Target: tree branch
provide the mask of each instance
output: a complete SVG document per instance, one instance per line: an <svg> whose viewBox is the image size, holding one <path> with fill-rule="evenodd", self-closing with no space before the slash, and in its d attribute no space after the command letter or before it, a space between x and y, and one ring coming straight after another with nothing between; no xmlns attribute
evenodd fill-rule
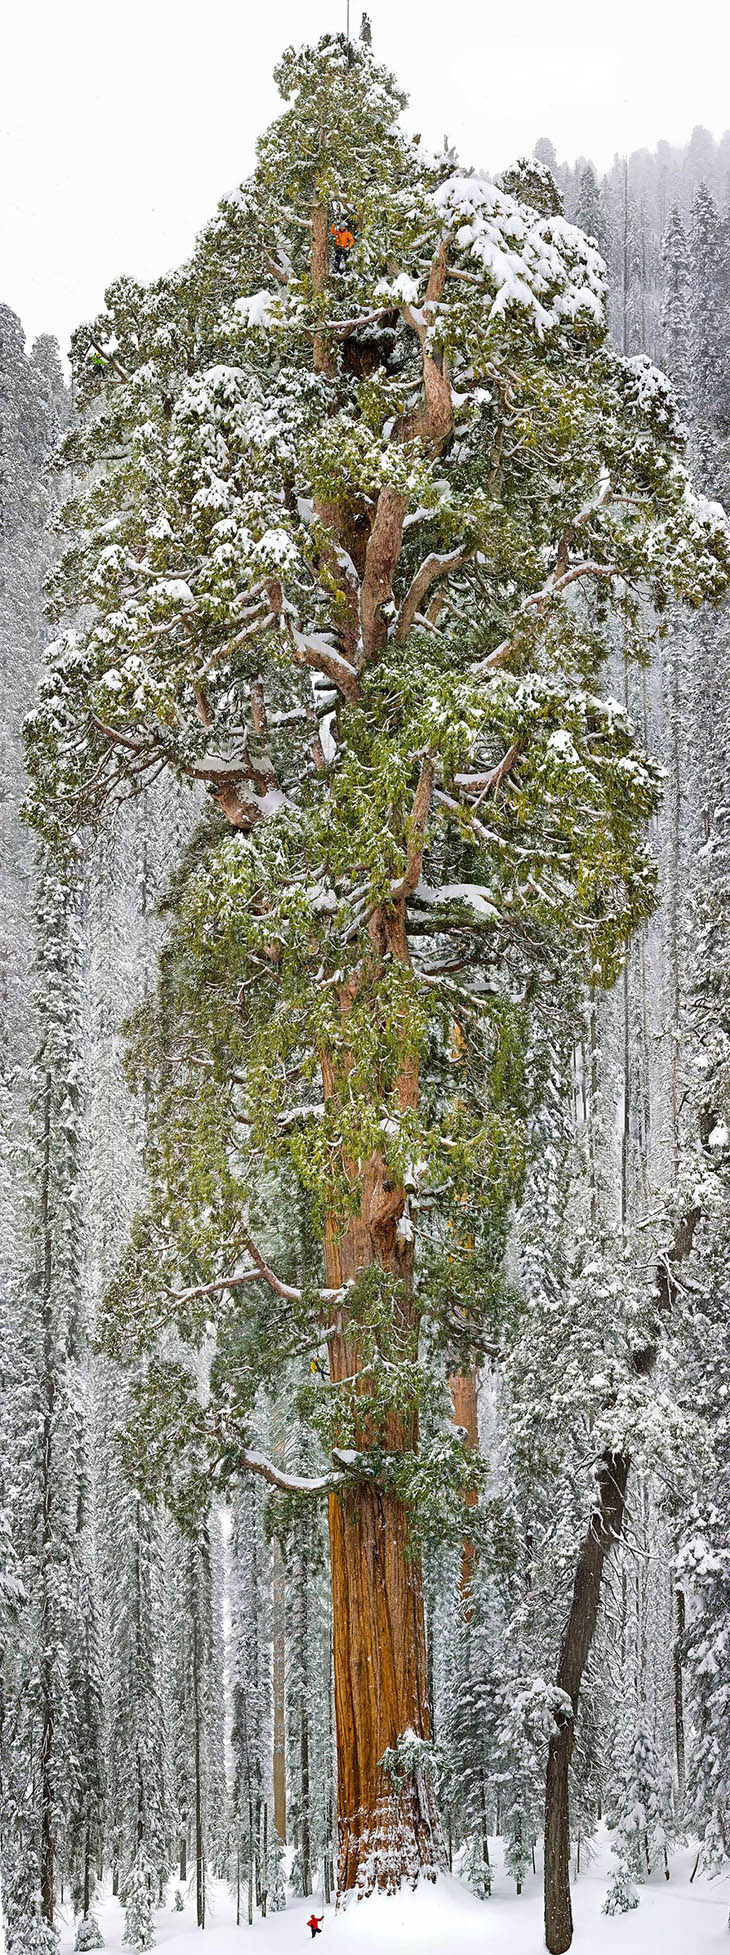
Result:
<svg viewBox="0 0 730 1955"><path fill-rule="evenodd" d="M420 878L423 860L426 823L430 807L435 775L435 761L431 755L423 755L409 827L406 867L404 874L399 882L391 885L391 897L395 900L408 898L416 888Z"/></svg>
<svg viewBox="0 0 730 1955"><path fill-rule="evenodd" d="M535 608L542 617L555 598L559 597L567 587L579 579L586 577L613 579L621 574L616 564L603 565L590 561L573 565L561 573L550 578L542 588L525 599L521 607L521 616ZM504 665L517 648L518 638L514 635L505 640L472 669L477 673L493 671Z"/></svg>
<svg viewBox="0 0 730 1955"><path fill-rule="evenodd" d="M409 498L390 487L384 487L379 493L376 512L366 551L365 566L360 595L360 612L364 663L374 659L384 646L387 636L386 608L392 600L393 579L402 548L403 526Z"/></svg>
<svg viewBox="0 0 730 1955"><path fill-rule="evenodd" d="M446 576L465 562L477 546L464 544L448 553L432 553L424 560L415 574L400 608L393 635L397 644L403 643L426 594L434 582Z"/></svg>
<svg viewBox="0 0 730 1955"><path fill-rule="evenodd" d="M240 1455L242 1465L264 1479L278 1490L294 1494L314 1497L328 1494L346 1485L346 1474L333 1472L313 1478L307 1478L284 1472L264 1456L256 1451L248 1449Z"/></svg>
<svg viewBox="0 0 730 1955"><path fill-rule="evenodd" d="M503 780L511 771L519 755L519 744L513 743L497 765L487 775L454 775L454 785L462 790L475 793L477 797L474 807L478 807L480 803L489 792L497 790Z"/></svg>

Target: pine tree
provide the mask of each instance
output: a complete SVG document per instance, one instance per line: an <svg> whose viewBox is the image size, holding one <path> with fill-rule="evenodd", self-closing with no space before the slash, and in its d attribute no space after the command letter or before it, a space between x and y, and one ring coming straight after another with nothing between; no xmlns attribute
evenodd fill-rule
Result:
<svg viewBox="0 0 730 1955"><path fill-rule="evenodd" d="M524 1686L519 1680L504 1689L496 1742L496 1749L502 1790L501 1807L505 1870L513 1877L519 1896L529 1869L534 1871L534 1845L542 1825L545 1755L554 1717L560 1706L560 1695L540 1679Z"/></svg>
<svg viewBox="0 0 730 1955"><path fill-rule="evenodd" d="M266 1878L269 1909L273 1912L282 1911L286 1906L286 1892L283 1869L284 1848L277 1834L273 1831L269 1839Z"/></svg>
<svg viewBox="0 0 730 1955"><path fill-rule="evenodd" d="M720 494L727 485L727 467L724 452L730 431L728 403L728 357L730 298L730 262L726 230L706 185L701 183L692 206L689 236L691 273L690 346L692 381L692 408L698 464L708 491Z"/></svg>
<svg viewBox="0 0 730 1955"><path fill-rule="evenodd" d="M155 1946L156 1932L154 1917L154 1901L155 1869L144 1853L144 1849L140 1848L133 1861L126 1877L122 1896L125 1910L125 1919L123 1943L136 1950L145 1950Z"/></svg>
<svg viewBox="0 0 730 1955"><path fill-rule="evenodd" d="M86 1913L80 1921L76 1936L75 1947L77 1951L85 1951L104 1946L104 1940L98 1923L94 1916Z"/></svg>
<svg viewBox="0 0 730 1955"><path fill-rule="evenodd" d="M676 389L681 406L686 412L689 406L691 381L690 333L691 273L687 240L679 209L673 205L662 242L662 253L665 281L665 295L661 314L662 337L662 356Z"/></svg>
<svg viewBox="0 0 730 1955"><path fill-rule="evenodd" d="M638 1905L638 1896L630 1875L625 1867L619 1865L612 1875L603 1910L604 1915L612 1916L618 1913L622 1914L634 1910Z"/></svg>
<svg viewBox="0 0 730 1955"><path fill-rule="evenodd" d="M586 164L580 175L572 214L574 222L586 236L595 240L600 250L605 255L607 247L607 237L605 216L602 208L600 193L595 171L591 164Z"/></svg>
<svg viewBox="0 0 730 1955"><path fill-rule="evenodd" d="M30 1418L20 1442L25 1505L20 1520L29 1611L27 1638L21 1651L15 1687L27 1693L30 1727L34 1734L34 1819L43 1919L53 1925L57 1879L68 1834L74 1835L81 1802L92 1830L99 1827L102 1796L99 1753L92 1720L85 1724L89 1670L87 1666L89 1569L84 1567L87 1433L79 1370L86 1339L81 1292L78 1194L80 1129L79 1052L80 1045L79 940L76 891L47 866L41 866L38 897L36 987L39 1040L31 1086L30 1176L32 1261L22 1319ZM81 1788L82 1757L89 1771L88 1783Z"/></svg>
<svg viewBox="0 0 730 1955"><path fill-rule="evenodd" d="M635 1880L641 1881L651 1873L658 1860L667 1868L667 1847L672 1829L671 1793L659 1763L655 1745L646 1726L639 1724L631 1738L617 1789L612 1801L611 1821L620 1862Z"/></svg>

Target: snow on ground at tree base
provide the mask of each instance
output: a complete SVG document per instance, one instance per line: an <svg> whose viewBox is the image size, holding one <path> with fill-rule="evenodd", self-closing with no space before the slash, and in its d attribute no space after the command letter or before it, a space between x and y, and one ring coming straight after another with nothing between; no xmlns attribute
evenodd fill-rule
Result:
<svg viewBox="0 0 730 1955"><path fill-rule="evenodd" d="M532 1877L520 1898L499 1873L491 1899L480 1902L463 1883L448 1876L392 1898L376 1896L342 1910L326 1909L320 1895L290 1902L285 1911L248 1926L245 1916L238 1928L235 1922L235 1903L224 1882L211 1882L206 1933L200 1937L195 1924L194 1895L188 1893L184 1914L173 1911L174 1883L169 1884L170 1903L156 1914L158 1948L171 1955L286 1955L313 1945L306 1919L313 1912L324 1917L321 1936L315 1940L319 1955L326 1955L329 1946L339 1955L437 1955L543 1955L541 1878ZM573 1885L575 1955L719 1955L727 1949L730 1876L719 1881L689 1880L695 1854L688 1851L673 1857L670 1883L659 1876L641 1889L638 1909L608 1919L601 1912L607 1884L607 1857L604 1853ZM96 1909L109 1955L131 1955L122 1943L123 1914L118 1902L107 1896ZM61 1955L72 1955L75 1934L69 1917L61 1938Z"/></svg>

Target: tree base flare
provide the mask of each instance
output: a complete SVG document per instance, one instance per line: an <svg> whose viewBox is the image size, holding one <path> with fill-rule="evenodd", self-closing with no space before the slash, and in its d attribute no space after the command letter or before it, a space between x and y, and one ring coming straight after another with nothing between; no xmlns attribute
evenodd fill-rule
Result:
<svg viewBox="0 0 730 1955"><path fill-rule="evenodd" d="M373 1815L361 1814L339 1822L338 1906L354 1896L362 1898L376 1891L394 1895L404 1884L415 1888L420 1879L434 1881L446 1868L446 1858L433 1789L429 1782L422 1780L398 1792L387 1792L378 1802Z"/></svg>

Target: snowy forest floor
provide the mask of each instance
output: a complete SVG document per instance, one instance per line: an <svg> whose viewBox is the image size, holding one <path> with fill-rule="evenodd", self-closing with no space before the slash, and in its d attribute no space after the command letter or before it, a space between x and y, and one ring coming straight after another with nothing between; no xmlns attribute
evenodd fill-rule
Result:
<svg viewBox="0 0 730 1955"><path fill-rule="evenodd" d="M482 1903L459 1881L449 1877L394 1899L378 1897L336 1913L315 1896L314 1911L325 1916L318 1948L325 1955L330 1939L341 1953L370 1950L375 1955L462 1955L542 1955L543 1942L541 1880L533 1876L519 1899L507 1878L497 1871L493 1896ZM574 1884L575 1955L717 1955L726 1946L730 1878L710 1883L699 1878L689 1885L695 1853L688 1851L673 1857L670 1883L660 1876L641 1889L638 1909L609 1919L601 1914L607 1883L607 1853L603 1851ZM307 1923L314 1900L290 1901L285 1911L235 1927L235 1903L224 1882L209 1883L208 1923L202 1943L197 1937L193 1893L187 1897L184 1915L174 1911L174 1882L170 1882L170 1903L157 1913L158 1946L168 1955L193 1955L196 1947L213 1955L281 1955L312 1945ZM122 1946L123 1914L118 1902L109 1895L95 1909L110 1955L130 1955ZM75 1930L69 1916L61 1936L61 1955L71 1955ZM499 1846L495 1841L495 1859L499 1868Z"/></svg>

